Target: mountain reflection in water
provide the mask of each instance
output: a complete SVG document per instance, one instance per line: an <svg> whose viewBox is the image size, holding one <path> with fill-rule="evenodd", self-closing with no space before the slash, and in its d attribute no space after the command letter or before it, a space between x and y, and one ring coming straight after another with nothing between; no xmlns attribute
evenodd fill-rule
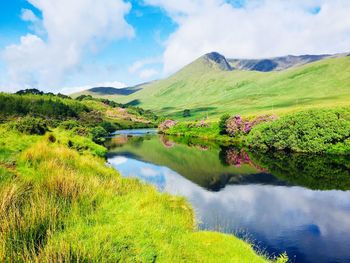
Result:
<svg viewBox="0 0 350 263"><path fill-rule="evenodd" d="M161 191L186 197L194 208L201 228L220 231L249 237L260 249L264 249L271 255L276 255L286 251L293 262L350 262L350 190L350 160L344 156L324 156L293 154L270 154L253 152L243 149L221 146L213 143L190 139L172 138L164 136L152 135L129 137L123 135L110 140L109 163L125 176L135 176L154 185Z"/></svg>

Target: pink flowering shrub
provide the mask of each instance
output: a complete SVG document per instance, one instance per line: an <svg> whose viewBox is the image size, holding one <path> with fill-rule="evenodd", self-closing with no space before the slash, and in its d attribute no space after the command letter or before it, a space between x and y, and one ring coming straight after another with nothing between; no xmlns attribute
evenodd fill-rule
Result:
<svg viewBox="0 0 350 263"><path fill-rule="evenodd" d="M165 121L161 123L158 127L158 128L160 131L164 131L170 128L171 128L177 124L179 122L172 120L165 120Z"/></svg>
<svg viewBox="0 0 350 263"><path fill-rule="evenodd" d="M226 131L229 136L234 136L236 135L244 129L245 125L244 121L243 120L240 115L235 115L237 116L230 117L226 122Z"/></svg>
<svg viewBox="0 0 350 263"><path fill-rule="evenodd" d="M196 124L196 126L197 128L202 127L209 127L209 125L202 119L201 121Z"/></svg>
<svg viewBox="0 0 350 263"><path fill-rule="evenodd" d="M253 127L261 123L272 121L276 119L276 116L272 115L265 115L259 116L253 119L254 120L249 120L243 119L240 115L236 115L236 116L231 117L226 120L226 128L225 130L228 135L232 137L235 136L240 133L247 134L250 132Z"/></svg>

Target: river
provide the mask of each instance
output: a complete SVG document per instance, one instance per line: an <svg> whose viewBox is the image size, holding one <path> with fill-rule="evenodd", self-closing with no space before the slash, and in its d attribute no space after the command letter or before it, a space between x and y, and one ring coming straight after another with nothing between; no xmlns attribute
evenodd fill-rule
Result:
<svg viewBox="0 0 350 263"><path fill-rule="evenodd" d="M271 154L259 153L233 147L222 146L212 142L160 135L155 134L154 130L143 129L118 132L109 142L108 162L126 177L136 177L157 187L159 191L165 192L186 197L193 206L200 229L211 230L234 234L254 244L255 249L271 256L286 252L292 262L350 262L350 159L344 156L323 156L300 154Z"/></svg>

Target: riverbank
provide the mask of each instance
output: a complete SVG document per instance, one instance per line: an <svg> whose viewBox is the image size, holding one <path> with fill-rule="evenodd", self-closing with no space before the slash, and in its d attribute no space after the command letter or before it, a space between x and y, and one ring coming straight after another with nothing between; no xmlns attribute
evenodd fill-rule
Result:
<svg viewBox="0 0 350 263"><path fill-rule="evenodd" d="M224 115L221 122L180 122L167 129L162 130L162 134L198 138L209 140L214 140L223 144L234 144L240 146L244 146L262 151L280 151L306 153L350 154L350 107L341 107L343 108L310 110L293 113L281 117L273 116L259 116L244 118L237 116L229 117Z"/></svg>
<svg viewBox="0 0 350 263"><path fill-rule="evenodd" d="M97 145L88 138L77 135L72 132L55 129L43 136L33 135L25 135L10 128L6 125L1 125L0 148L0 190L1 210L0 261L45 261L92 261L97 262L108 261L177 262L228 262L235 260L242 262L267 262L267 259L256 254L251 245L230 235L208 232L197 231L193 211L184 198L159 193L152 187L133 179L124 179L113 169L106 166L103 156L106 150L103 146Z"/></svg>

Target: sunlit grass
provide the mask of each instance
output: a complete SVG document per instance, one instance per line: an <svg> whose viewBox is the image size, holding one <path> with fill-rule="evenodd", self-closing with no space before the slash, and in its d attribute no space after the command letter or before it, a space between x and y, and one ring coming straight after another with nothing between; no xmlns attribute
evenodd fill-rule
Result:
<svg viewBox="0 0 350 263"><path fill-rule="evenodd" d="M184 198L158 193L155 188L144 184L135 179L123 179L115 170L105 165L105 160L95 153L101 147L93 144L81 151L67 145L67 140L77 141L66 133L56 130L49 135L41 137L30 136L26 137L26 143L19 140L17 145L14 141L22 135L3 127L0 142L7 153L1 155L0 176L0 262L145 262L267 262L266 258L255 253L251 245L232 236L211 232L198 231L193 211ZM14 160L13 168L6 166L8 160Z"/></svg>

